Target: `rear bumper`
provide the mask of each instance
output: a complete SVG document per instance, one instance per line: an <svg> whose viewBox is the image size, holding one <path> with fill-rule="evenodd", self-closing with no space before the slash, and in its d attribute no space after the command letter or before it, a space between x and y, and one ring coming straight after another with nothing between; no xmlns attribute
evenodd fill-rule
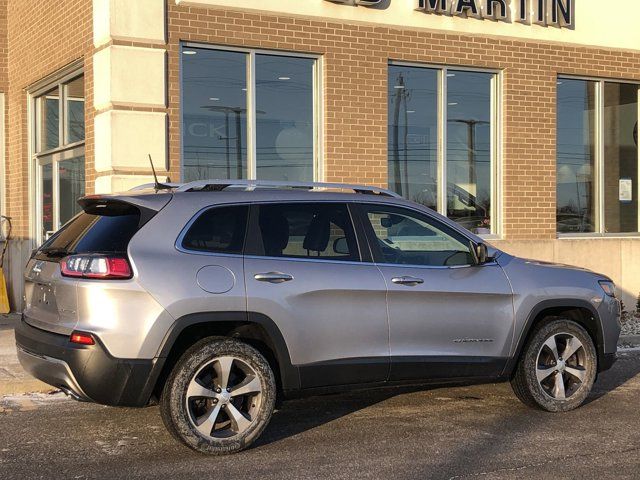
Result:
<svg viewBox="0 0 640 480"><path fill-rule="evenodd" d="M113 358L96 338L96 345L86 346L71 343L66 335L59 335L30 326L23 319L16 328L15 333L19 360L24 369L39 380L65 391L78 400L89 401L106 405L139 407L148 404L153 386L151 379L156 360L134 360Z"/></svg>

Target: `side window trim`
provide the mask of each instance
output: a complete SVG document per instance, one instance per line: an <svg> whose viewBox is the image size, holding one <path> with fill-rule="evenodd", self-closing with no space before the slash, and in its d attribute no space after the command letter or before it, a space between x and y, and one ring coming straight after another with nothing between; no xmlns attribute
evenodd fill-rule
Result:
<svg viewBox="0 0 640 480"><path fill-rule="evenodd" d="M472 239L428 214L415 209L400 205L384 203L366 202L359 202L358 205L359 216L363 224L364 232L375 264L381 266L390 266L405 267L427 269L457 269L475 266L471 264L445 266L414 264L402 264L386 263L378 244L376 235L366 210L369 207L385 209L397 209L405 212L409 216L416 216L421 215L427 218L429 224L433 224L444 232L449 235L448 231L452 231L468 242L474 243Z"/></svg>
<svg viewBox="0 0 640 480"><path fill-rule="evenodd" d="M316 262L343 264L360 264L365 262L364 248L369 244L362 244L362 238L360 234L360 220L355 216L352 208L353 202L334 200L329 200L313 201L296 199L298 200L274 201L265 201L250 203L249 220L245 241L245 248L244 253L245 257L263 258L291 261ZM337 260L330 257L315 257L303 258L283 256L269 256L265 254L264 249L261 230L259 224L259 211L261 206L266 205L276 205L278 204L336 204L345 206L346 207L357 248L357 260Z"/></svg>
<svg viewBox="0 0 640 480"><path fill-rule="evenodd" d="M367 203L356 202L349 204L352 211L352 216L357 223L357 227L356 234L361 246L361 257L364 257L363 253L368 253L370 263L379 264L381 257L381 253L375 239L375 235L371 223L368 218L365 211L365 205L374 205Z"/></svg>
<svg viewBox="0 0 640 480"><path fill-rule="evenodd" d="M198 255L213 256L242 257L245 253L247 247L250 224L252 205L245 202L240 203L233 203L213 205L207 205L196 212L189 220L181 230L175 242L174 247L177 251L188 254ZM184 247L183 244L185 237L195 222L203 215L212 210L226 207L248 207L247 220L245 225L244 236L242 244L242 248L240 253L230 253L191 249Z"/></svg>

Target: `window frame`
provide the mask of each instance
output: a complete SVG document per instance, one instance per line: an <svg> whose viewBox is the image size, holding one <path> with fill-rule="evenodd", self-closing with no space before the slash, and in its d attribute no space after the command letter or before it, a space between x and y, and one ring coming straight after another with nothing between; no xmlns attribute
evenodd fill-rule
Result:
<svg viewBox="0 0 640 480"><path fill-rule="evenodd" d="M437 169L438 173L437 182L437 212L446 217L447 212L448 189L446 180L447 176L447 138L448 112L447 75L448 71L487 73L493 75L491 86L490 135L491 139L490 152L491 174L491 234L475 234L484 239L501 239L503 235L503 130L504 103L503 98L503 71L499 69L484 68L415 62L396 60L389 60L387 67L387 82L389 78L389 67L394 66L432 69L438 72L437 86L438 122ZM389 156L387 151L387 166Z"/></svg>
<svg viewBox="0 0 640 480"><path fill-rule="evenodd" d="M594 171L593 178L596 202L595 211L595 232L586 232L562 233L557 231L557 207L555 227L557 239L596 238L617 238L640 237L640 232L605 233L605 218L604 175L605 159L604 90L607 83L629 84L638 86L638 118L640 122L640 81L634 80L584 76L558 73L556 77L556 88L555 92L556 102L556 149L557 147L557 124L558 100L557 85L562 79L595 82L595 139ZM635 181L640 184L640 146L638 146L638 155L639 175ZM556 175L557 173L557 149L556 151ZM640 226L640 206L638 214ZM557 179L556 181L556 196L557 194Z"/></svg>
<svg viewBox="0 0 640 480"><path fill-rule="evenodd" d="M246 118L247 126L247 162L246 179L251 180L257 179L256 122L256 90L255 59L256 55L268 55L310 59L314 59L313 75L313 175L314 181L324 181L325 177L323 143L324 108L323 101L323 57L317 54L265 49L236 47L195 42L180 42L179 50L180 54L179 80L180 96L180 122L181 126L180 143L181 158L184 159L183 124L184 113L183 108L185 91L183 77L184 70L182 52L184 48L195 48L242 53L246 54L246 74L247 90L246 95L247 114ZM180 165L180 180L184 180L184 166L181 160Z"/></svg>
<svg viewBox="0 0 640 480"><path fill-rule="evenodd" d="M447 232L452 231L469 242L470 253L471 255L471 245L476 246L477 242L463 231L459 228L456 228L440 220L427 212L404 205L388 203L364 202L357 202L357 215L362 225L363 233L366 238L368 246L375 264L387 267L410 268L433 269L456 269L490 265L495 264L494 259L480 265L472 264L446 266L415 264L398 264L385 262L377 243L378 238L374 230L367 213L367 208L394 209L405 211L407 216L422 216L429 220L426 222L434 226L445 234L451 235Z"/></svg>
<svg viewBox="0 0 640 480"><path fill-rule="evenodd" d="M259 201L251 204L244 255L246 258L275 260L280 261L317 262L337 264L338 265L360 265L364 263L372 263L364 247L366 245L368 249L368 243L362 231L359 214L354 211L354 202L334 199L313 200L307 199L293 199L289 200ZM263 253L262 236L259 224L259 210L261 206L268 205L281 205L284 204L300 204L309 205L336 204L343 205L347 210L352 229L357 250L356 255L359 260L337 260L330 257L309 257L269 256Z"/></svg>
<svg viewBox="0 0 640 480"><path fill-rule="evenodd" d="M66 84L82 76L86 80L83 62L79 61L33 85L28 90L27 106L28 130L28 147L30 162L29 166L31 179L30 186L30 195L33 203L30 209L34 214L31 224L32 236L38 245L48 238L43 229L42 219L43 213L42 193L43 167L47 165L52 165L52 234L58 231L63 226L60 225L59 162L85 155L86 132L84 140L73 142L66 145L67 131L67 108L66 101L68 88ZM40 144L42 137L40 117L44 95L54 89L58 90L58 146L48 149L40 149ZM86 113L86 84L84 99Z"/></svg>

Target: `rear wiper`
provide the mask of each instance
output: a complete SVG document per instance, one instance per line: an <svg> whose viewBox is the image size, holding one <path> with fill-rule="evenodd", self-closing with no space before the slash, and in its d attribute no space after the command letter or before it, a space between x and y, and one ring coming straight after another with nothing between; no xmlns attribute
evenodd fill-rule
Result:
<svg viewBox="0 0 640 480"><path fill-rule="evenodd" d="M39 252L40 253L46 254L47 256L56 257L61 257L69 255L73 253L69 251L65 248L55 247L50 247L52 248L48 248L40 249Z"/></svg>

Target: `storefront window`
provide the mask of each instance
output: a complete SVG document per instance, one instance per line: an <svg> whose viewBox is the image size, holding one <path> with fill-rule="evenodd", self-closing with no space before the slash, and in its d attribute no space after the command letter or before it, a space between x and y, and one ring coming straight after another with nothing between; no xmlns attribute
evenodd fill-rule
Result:
<svg viewBox="0 0 640 480"><path fill-rule="evenodd" d="M595 170L596 84L590 81L562 79L558 81L557 140L557 228L559 233L582 232L595 232L596 197L594 187Z"/></svg>
<svg viewBox="0 0 640 480"><path fill-rule="evenodd" d="M447 169L448 188L447 197L447 216L473 231L488 233L491 231L491 194L492 182L491 151L492 83L494 75L486 73L454 71L449 70L447 74Z"/></svg>
<svg viewBox="0 0 640 480"><path fill-rule="evenodd" d="M66 119L65 132L65 143L69 144L85 140L84 93L84 77L79 77L65 84Z"/></svg>
<svg viewBox="0 0 640 480"><path fill-rule="evenodd" d="M496 224L491 207L495 189L496 167L495 155L496 97L497 79L495 73L429 68L397 64L391 64L389 68L388 97L389 130L388 135L388 171L390 188L407 198L439 211L474 232L482 234L496 233Z"/></svg>
<svg viewBox="0 0 640 480"><path fill-rule="evenodd" d="M39 241L43 241L80 211L77 199L85 194L85 174L84 141L85 137L84 102L84 77L78 71L62 76L60 80L53 85L46 86L43 93L35 93L33 97L34 119L34 159L40 179L38 183L39 187L38 204L39 216Z"/></svg>
<svg viewBox="0 0 640 480"><path fill-rule="evenodd" d="M63 225L81 211L81 209L76 200L85 194L85 158L82 154L81 156L57 162L58 166L59 198L59 224Z"/></svg>
<svg viewBox="0 0 640 480"><path fill-rule="evenodd" d="M626 233L639 231L638 218L638 183L640 179L638 175L638 147L637 143L638 123L638 85L615 83L605 83L604 88L604 213L605 233Z"/></svg>
<svg viewBox="0 0 640 480"><path fill-rule="evenodd" d="M288 56L251 51L227 51L202 47L182 46L183 181L212 178L251 178L292 181L313 181L317 167L317 82L317 59L309 57Z"/></svg>
<svg viewBox="0 0 640 480"><path fill-rule="evenodd" d="M247 54L243 53L206 49L188 49L183 52L183 171L184 181L213 178L234 179L245 178L247 161L247 88Z"/></svg>
<svg viewBox="0 0 640 480"><path fill-rule="evenodd" d="M60 142L59 131L60 113L59 102L59 89L57 87L43 95L40 99L40 107L39 124L40 140L38 143L38 151L43 151L52 149L58 147Z"/></svg>
<svg viewBox="0 0 640 480"><path fill-rule="evenodd" d="M256 55L256 155L257 179L280 180L313 181L314 175L314 103L313 99L314 69L315 60L303 58L286 57L271 55Z"/></svg>
<svg viewBox="0 0 640 480"><path fill-rule="evenodd" d="M611 234L637 233L639 229L638 186L639 177L638 170L639 159L637 142L639 85L602 81L564 78L559 78L557 89L558 100L557 149L557 232L563 234L588 233Z"/></svg>
<svg viewBox="0 0 640 480"><path fill-rule="evenodd" d="M42 230L45 232L53 232L53 195L52 172L52 164L42 165L41 174L41 218Z"/></svg>
<svg viewBox="0 0 640 480"><path fill-rule="evenodd" d="M389 163L389 185L393 190L409 199L433 209L437 211L438 203L438 71L431 69L390 65L389 70L389 143L388 147Z"/></svg>

